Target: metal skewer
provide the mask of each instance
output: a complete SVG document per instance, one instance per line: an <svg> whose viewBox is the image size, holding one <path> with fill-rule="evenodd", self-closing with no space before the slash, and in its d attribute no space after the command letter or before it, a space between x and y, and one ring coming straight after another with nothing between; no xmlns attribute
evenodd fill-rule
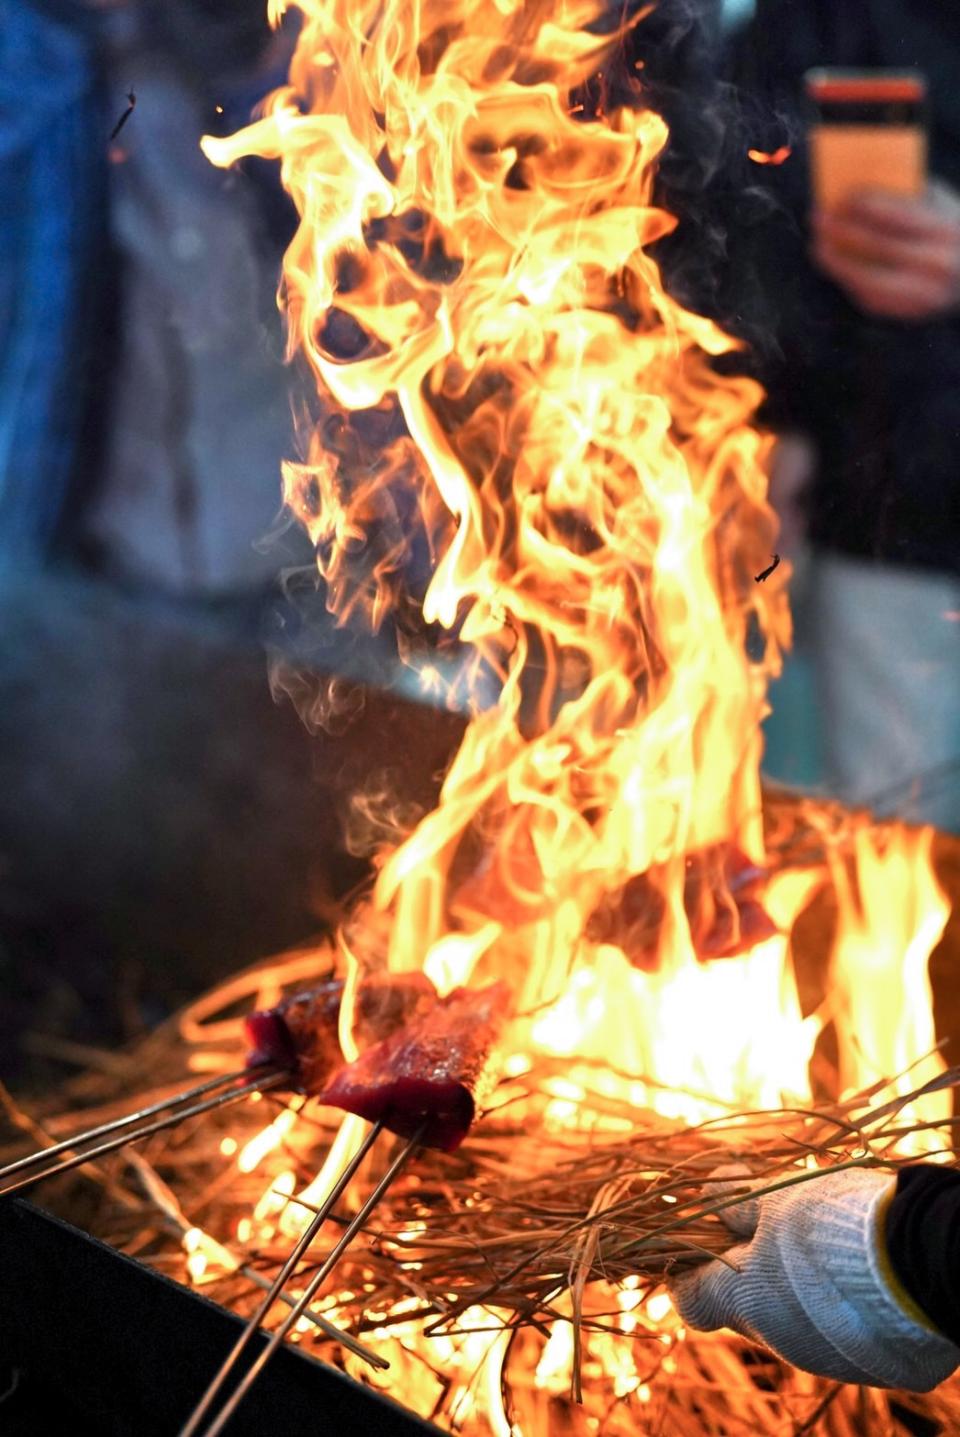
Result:
<svg viewBox="0 0 960 1437"><path fill-rule="evenodd" d="M240 1357L252 1339L260 1330L262 1324L335 1204L346 1189L372 1146L382 1131L382 1123L377 1123L369 1130L356 1153L343 1169L333 1187L284 1263L260 1304L193 1411L178 1437L193 1437ZM377 1365L385 1368L390 1365L383 1359L377 1359Z"/></svg>
<svg viewBox="0 0 960 1437"><path fill-rule="evenodd" d="M344 1252L408 1161L418 1146L423 1132L422 1127L403 1147L394 1159L372 1193L356 1214L279 1327L272 1333L268 1341L205 1433L205 1437L218 1437L266 1364L311 1303L316 1293ZM196 1413L178 1437L193 1437L197 1430L197 1418L200 1414ZM218 1387L224 1374L223 1370L217 1380ZM210 1404L205 1394L204 1409ZM329 1201L323 1207L329 1212Z"/></svg>
<svg viewBox="0 0 960 1437"><path fill-rule="evenodd" d="M351 1334L343 1331L317 1313L307 1312L302 1315L328 1338L349 1351L376 1370L388 1370L390 1365L386 1359L375 1353ZM269 1286L268 1280L252 1269L244 1265L239 1271L264 1290ZM288 1307L292 1307L296 1300L293 1296L280 1292L276 1298Z"/></svg>
<svg viewBox="0 0 960 1437"><path fill-rule="evenodd" d="M176 1125L188 1118L240 1100L257 1091L265 1092L289 1080L286 1072L274 1072L265 1077L257 1077L238 1088L233 1088L186 1107L177 1106L175 1111L132 1132L122 1131L107 1141L77 1153L63 1161L37 1172L31 1172L0 1190L0 1197L10 1196L50 1177L62 1174L108 1154L130 1143L138 1142L154 1133ZM68 1143L66 1147L75 1147L90 1135L81 1135ZM51 1150L44 1149L41 1155L48 1156ZM63 1145L57 1145L57 1150L61 1152Z"/></svg>
<svg viewBox="0 0 960 1437"><path fill-rule="evenodd" d="M274 1074L275 1068L259 1064L257 1068L246 1067L231 1073L219 1075L189 1089L181 1091L140 1109L96 1126L47 1147L41 1148L0 1168L0 1183L16 1173L45 1162L63 1152L74 1151L81 1145L135 1123L199 1098L219 1087L259 1074L265 1077Z"/></svg>

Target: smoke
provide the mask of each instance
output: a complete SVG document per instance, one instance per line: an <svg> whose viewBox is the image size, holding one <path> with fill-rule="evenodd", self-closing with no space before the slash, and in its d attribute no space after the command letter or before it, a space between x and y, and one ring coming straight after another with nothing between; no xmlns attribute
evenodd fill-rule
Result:
<svg viewBox="0 0 960 1437"><path fill-rule="evenodd" d="M366 691L360 679L347 676L358 671L357 648L361 636L338 630L327 608L325 588L315 566L300 566L286 570L280 577L280 597L267 617L264 641L267 652L270 691L275 703L290 702L311 735L342 736L363 711Z"/></svg>
<svg viewBox="0 0 960 1437"><path fill-rule="evenodd" d="M786 212L769 179L747 156L750 148L771 151L798 141L796 120L773 110L723 74L730 61L720 46L720 0L659 0L653 5L637 0L624 0L607 11L597 28L619 28L622 34L604 73L591 80L582 93L585 119L619 104L658 112L666 121L671 135L658 166L654 200L680 220L676 229L649 249L661 268L666 288L682 305L710 317L765 358L775 351L775 298L759 276L754 258L771 221L783 222Z"/></svg>
<svg viewBox="0 0 960 1437"><path fill-rule="evenodd" d="M366 778L360 789L351 796L346 828L346 850L354 857L374 859L395 847L415 829L426 811L424 805L398 796L404 788L401 774L395 768L384 767L373 770Z"/></svg>
<svg viewBox="0 0 960 1437"><path fill-rule="evenodd" d="M322 674L306 666L298 666L287 658L277 656L270 664L269 673L271 693L276 703L285 697L292 703L309 732L315 736L324 733L332 737L342 736L363 711L366 693L361 685L339 675Z"/></svg>
<svg viewBox="0 0 960 1437"><path fill-rule="evenodd" d="M420 462L395 404L387 400L376 409L353 413L315 412L303 429L312 435L300 462L285 466L286 504L310 534L317 554L317 569L287 577L287 612L270 667L273 694L291 700L312 733L342 734L363 707L362 690L354 679L328 676L363 670L361 647L371 651L363 632L376 634L383 678L398 655L413 668L442 644L453 655L459 636L424 624L420 607L437 555L450 543L450 514L427 505L435 486L410 481ZM654 201L680 220L675 230L651 247L670 293L689 309L707 315L760 350L771 348L769 300L758 286L749 256L754 236L777 208L763 173L746 157L749 149L771 138L748 103L720 75L718 4L713 0L622 0L593 23L601 69L578 85L569 102L588 120L623 105L657 111L667 122L671 136L658 166ZM383 241L399 247L414 273L443 281L455 279L459 263L445 252L442 234L428 216L409 214L371 222L364 239L371 250ZM318 339L325 354L343 364L370 353L377 343L347 311L350 294L362 281L366 257L351 250L337 279L344 307L329 310ZM475 383L457 400L433 394L434 410L447 406L443 427L460 435L486 411ZM466 467L490 446L479 431L464 453ZM522 153L514 183L524 185Z"/></svg>

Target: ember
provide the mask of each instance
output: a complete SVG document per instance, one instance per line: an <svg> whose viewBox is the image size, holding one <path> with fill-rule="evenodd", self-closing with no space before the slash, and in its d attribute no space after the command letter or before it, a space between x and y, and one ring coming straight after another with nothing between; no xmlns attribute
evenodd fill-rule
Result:
<svg viewBox="0 0 960 1437"><path fill-rule="evenodd" d="M756 149L749 149L747 153L750 160L755 163L761 165L779 166L786 162L792 154L792 147L784 145L771 152L767 152Z"/></svg>

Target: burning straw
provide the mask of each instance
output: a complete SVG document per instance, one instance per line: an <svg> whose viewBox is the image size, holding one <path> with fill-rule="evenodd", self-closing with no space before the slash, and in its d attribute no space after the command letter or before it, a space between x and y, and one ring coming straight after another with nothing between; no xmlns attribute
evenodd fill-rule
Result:
<svg viewBox="0 0 960 1437"><path fill-rule="evenodd" d="M919 1100L960 1083L957 1068L891 1099L885 1083L838 1103L762 1112L732 1112L691 1127L585 1088L574 1129L550 1120L561 1063L546 1058L536 1068L502 1082L492 1107L457 1154L424 1153L386 1199L367 1234L344 1259L320 1295L297 1339L361 1379L387 1387L442 1425L469 1434L564 1432L835 1434L897 1433L890 1394L842 1388L799 1373L729 1337L683 1334L662 1289L665 1273L722 1255L732 1241L719 1215L741 1196L711 1197L705 1181L720 1164L740 1162L766 1193L852 1165L893 1170L903 1162L906 1138L937 1134L948 1152L953 1119L912 1120ZM117 1155L105 1163L94 1188L73 1178L55 1192L54 1205L74 1216L85 1208L87 1224L118 1247L181 1279L210 1285L222 1302L247 1315L290 1249L290 1232L307 1221L312 1203L294 1194L313 1174L335 1130L323 1108L265 1098L154 1138L145 1151ZM144 1055L159 1079L184 1067L185 1052L174 1023L147 1042ZM931 1395L901 1399L948 1430L956 1430L960 1393L952 1382ZM232 980L227 994L275 987L271 969ZM116 1081L100 1073L81 1082L87 1100ZM322 1335L327 1322L353 1335L353 1352ZM43 1120L42 1130L58 1137L77 1123L75 1117ZM363 1364L364 1346L392 1365L385 1377ZM115 1098L84 1114L102 1119L119 1106ZM377 1180L373 1171L357 1186L352 1208ZM230 1024L212 1028L221 1049ZM215 1012L214 994L199 1011Z"/></svg>
<svg viewBox="0 0 960 1437"><path fill-rule="evenodd" d="M337 622L389 626L426 691L443 692L473 715L435 807L409 830L396 814L369 823L378 872L369 904L350 912L350 943L363 967L424 972L441 994L506 978L528 1022L510 1033L497 1104L454 1157L423 1154L392 1189L366 1245L354 1246L319 1297L323 1318L371 1343L392 1365L383 1378L320 1338L322 1354L465 1437L586 1437L894 1433L892 1399L808 1379L730 1338L683 1335L661 1287L666 1270L724 1252L728 1234L702 1183L719 1164L736 1158L769 1187L849 1164L894 1166L950 1121L943 1104L924 1120L904 1088L945 1089L937 1063L897 1083L891 1107L871 1080L906 1070L935 1043L926 962L949 908L929 869L930 835L899 832L878 848L864 827L854 841L855 882L827 824L811 826L811 869L768 868L758 768L767 684L789 639L785 565L755 583L776 543L763 463L770 444L751 423L762 393L735 370L737 342L671 297L650 251L677 223L661 206L660 163L669 137L633 56L653 6L625 7L612 31L601 0L298 1L303 16L289 80L241 135L204 142L207 156L224 167L251 155L276 161L301 220L285 259L282 292L291 341L317 378L317 408L298 460L284 466L286 504L311 535L327 605ZM66 1194L115 1245L215 1291L243 1313L258 1305L249 1277L277 1271L319 1197L314 1177L336 1131L322 1108L263 1097L154 1139L133 1165L112 1157L103 1168L135 1201L75 1184ZM228 1003L271 1004L285 983L316 978L322 963L312 953L234 981L137 1055L158 1084L183 1072L186 1041L203 1073L229 1070L237 1023L209 1020ZM841 914L828 980L814 1002L802 1002L790 933L823 869L826 850ZM804 1107L822 1037L834 1042L838 1103ZM911 1404L960 1431L955 1387ZM335 1139L339 1162L358 1128L348 1120ZM350 1196L351 1210L378 1181L374 1170Z"/></svg>
<svg viewBox="0 0 960 1437"><path fill-rule="evenodd" d="M601 1281L615 1285L634 1278L653 1283L678 1266L722 1255L731 1239L718 1214L743 1200L743 1194L711 1199L704 1183L718 1166L736 1160L760 1186L753 1195L762 1195L848 1167L896 1167L896 1143L918 1127L900 1122L901 1109L924 1094L960 1083L959 1068L910 1093L870 1110L864 1093L833 1109L740 1114L687 1129L658 1119L655 1114L628 1114L638 1126L627 1139L584 1144L582 1133L558 1134L528 1144L523 1129L494 1124L470 1145L458 1170L438 1173L431 1187L423 1176L386 1223L380 1218L377 1248L399 1269L417 1272L417 1286L432 1296L416 1317L441 1316L427 1330L443 1331L473 1307L490 1305L509 1314L509 1325L545 1326L559 1316L555 1299L568 1290L573 1297L573 1324L584 1322L582 1296L585 1285Z"/></svg>

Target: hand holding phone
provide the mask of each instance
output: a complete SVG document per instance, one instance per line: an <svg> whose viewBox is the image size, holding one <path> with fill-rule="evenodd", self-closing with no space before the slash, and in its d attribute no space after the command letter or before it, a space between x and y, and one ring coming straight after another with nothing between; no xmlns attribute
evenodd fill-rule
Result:
<svg viewBox="0 0 960 1437"><path fill-rule="evenodd" d="M925 83L920 75L820 70L808 73L805 87L815 115L810 130L811 164L815 207L812 219L814 260L866 314L907 321L924 321L956 311L960 305L960 196L943 182L926 182Z"/></svg>
<svg viewBox="0 0 960 1437"><path fill-rule="evenodd" d="M820 268L842 287L857 306L871 315L908 321L925 321L954 312L960 307L960 195L944 184L934 181L919 198L878 190L854 192L834 211L820 211L813 214L813 256Z"/></svg>

